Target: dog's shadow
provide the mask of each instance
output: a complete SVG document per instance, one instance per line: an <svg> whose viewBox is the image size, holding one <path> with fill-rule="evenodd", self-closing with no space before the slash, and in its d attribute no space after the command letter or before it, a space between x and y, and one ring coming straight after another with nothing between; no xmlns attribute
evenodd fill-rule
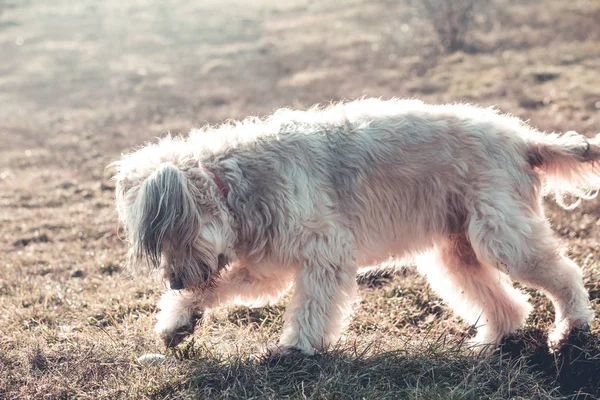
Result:
<svg viewBox="0 0 600 400"><path fill-rule="evenodd" d="M524 360L530 369L539 373L548 380L558 384L562 393L566 395L579 395L581 399L587 394L594 398L600 398L600 335L584 330L572 332L567 342L557 352L550 352L547 343L547 332L537 329L528 329L506 339L500 348L500 355L507 360Z"/></svg>
<svg viewBox="0 0 600 400"><path fill-rule="evenodd" d="M475 398L495 397L502 398L530 396L532 387L542 387L550 393L557 388L562 395L595 398L600 394L600 336L584 331L571 336L571 341L558 352L550 353L546 343L546 334L540 330L530 329L508 338L498 351L485 357L468 352L464 343L452 344L437 342L418 349L377 352L370 348L362 351L350 348L337 349L310 357L295 353L276 358L241 356L223 358L192 342L174 354L181 360L185 360L186 374L182 381L164 383L155 394L163 397L184 392L194 397L211 398L285 398L289 397L328 398L411 398L415 397L432 398L464 397Z"/></svg>

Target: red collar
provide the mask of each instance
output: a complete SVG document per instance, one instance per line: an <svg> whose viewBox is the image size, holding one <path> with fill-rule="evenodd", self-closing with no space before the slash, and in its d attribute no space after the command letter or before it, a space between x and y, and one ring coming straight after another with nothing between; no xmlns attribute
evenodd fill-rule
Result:
<svg viewBox="0 0 600 400"><path fill-rule="evenodd" d="M227 203L228 194L228 190L221 180L215 173L214 171L204 164L203 163L199 163L199 165L212 175L213 179L226 203Z"/></svg>

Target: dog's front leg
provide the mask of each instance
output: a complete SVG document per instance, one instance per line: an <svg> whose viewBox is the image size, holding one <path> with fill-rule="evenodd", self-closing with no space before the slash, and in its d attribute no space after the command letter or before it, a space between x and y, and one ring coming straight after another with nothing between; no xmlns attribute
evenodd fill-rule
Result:
<svg viewBox="0 0 600 400"><path fill-rule="evenodd" d="M314 354L315 349L319 350L324 349L338 340L352 309L352 305L356 297L357 288L356 277L356 265L350 254L331 254L345 246L341 245L338 249L318 247L312 253L299 268L295 279L293 296L284 316L284 328L277 352L284 353L293 349L297 349L308 355ZM328 246L336 247L336 243L326 242Z"/></svg>
<svg viewBox="0 0 600 400"><path fill-rule="evenodd" d="M193 333L195 325L205 311L215 307L234 303L242 305L258 307L277 301L291 284L292 278L290 271L276 270L265 270L247 266L235 266L224 273L214 289L203 292L194 292L186 290L175 291L171 290L164 294L158 304L159 312L157 316L158 321L155 327L155 331L163 340L166 346L171 347L177 346L185 337Z"/></svg>

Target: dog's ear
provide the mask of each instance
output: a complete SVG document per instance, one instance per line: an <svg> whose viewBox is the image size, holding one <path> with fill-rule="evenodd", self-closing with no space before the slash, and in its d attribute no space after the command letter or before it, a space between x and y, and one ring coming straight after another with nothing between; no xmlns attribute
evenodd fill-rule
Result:
<svg viewBox="0 0 600 400"><path fill-rule="evenodd" d="M130 262L140 263L145 260L155 267L159 267L163 251L165 249L170 262L181 263L191 256L192 250L200 230L200 217L196 203L196 190L188 180L183 172L171 163L165 163L160 166L142 183L133 207L133 212L129 213L127 224L131 241Z"/></svg>

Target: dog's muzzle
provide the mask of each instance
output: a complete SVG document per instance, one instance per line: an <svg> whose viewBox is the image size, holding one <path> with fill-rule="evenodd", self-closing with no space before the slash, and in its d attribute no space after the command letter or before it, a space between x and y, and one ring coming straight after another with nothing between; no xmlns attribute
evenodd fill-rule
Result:
<svg viewBox="0 0 600 400"><path fill-rule="evenodd" d="M180 290L184 288L182 280L173 276L171 276L170 279L170 289L173 290Z"/></svg>

